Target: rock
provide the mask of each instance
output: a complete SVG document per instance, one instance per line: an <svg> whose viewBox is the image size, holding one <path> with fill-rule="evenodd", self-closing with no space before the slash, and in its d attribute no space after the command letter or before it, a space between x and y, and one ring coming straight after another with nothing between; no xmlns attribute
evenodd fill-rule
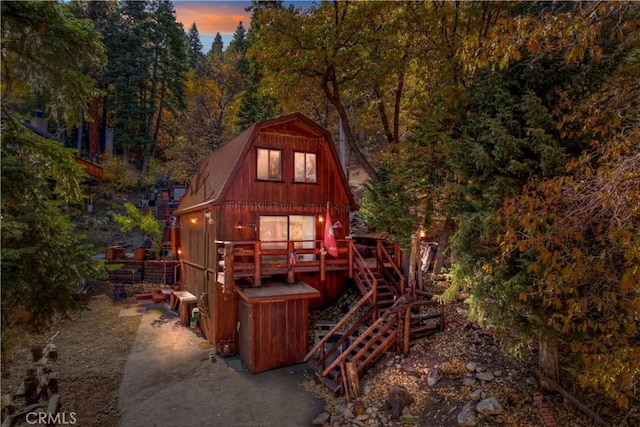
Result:
<svg viewBox="0 0 640 427"><path fill-rule="evenodd" d="M353 403L353 407L352 410L356 416L360 416L364 414L365 412L365 407L362 401L356 401Z"/></svg>
<svg viewBox="0 0 640 427"><path fill-rule="evenodd" d="M496 370L494 371L493 372L494 376L497 377L501 377L503 374L502 370Z"/></svg>
<svg viewBox="0 0 640 427"><path fill-rule="evenodd" d="M441 370L437 367L433 368L435 369L430 370L427 376L427 384L432 387L433 386L439 381L442 379L443 375Z"/></svg>
<svg viewBox="0 0 640 427"><path fill-rule="evenodd" d="M496 415L501 414L504 410L495 397L489 397L478 402L476 406L476 410L480 413L487 416L490 415Z"/></svg>
<svg viewBox="0 0 640 427"><path fill-rule="evenodd" d="M103 198L106 200L111 200L113 197L113 193L110 191L105 191L103 194Z"/></svg>
<svg viewBox="0 0 640 427"><path fill-rule="evenodd" d="M410 376L420 378L422 374L421 370L413 366L403 366L401 371Z"/></svg>
<svg viewBox="0 0 640 427"><path fill-rule="evenodd" d="M476 362L470 362L466 364L466 369L470 372L474 372L478 366Z"/></svg>
<svg viewBox="0 0 640 427"><path fill-rule="evenodd" d="M476 381L474 377L470 376L465 376L465 377L463 380L463 385L466 386L472 386L476 384Z"/></svg>
<svg viewBox="0 0 640 427"><path fill-rule="evenodd" d="M312 420L312 425L315 425L322 426L330 419L331 415L326 412L322 413Z"/></svg>
<svg viewBox="0 0 640 427"><path fill-rule="evenodd" d="M389 388L388 397L385 403L385 408L390 410L392 420L393 419L398 419L402 413L404 407L412 403L414 399L410 396L406 389L402 386L394 385Z"/></svg>
<svg viewBox="0 0 640 427"><path fill-rule="evenodd" d="M476 378L482 381L490 382L491 381L495 378L493 373L491 372L479 372L476 374Z"/></svg>
<svg viewBox="0 0 640 427"><path fill-rule="evenodd" d="M355 418L355 416L353 412L347 408L346 408L342 411L342 415L346 418L350 418L349 419Z"/></svg>
<svg viewBox="0 0 640 427"><path fill-rule="evenodd" d="M475 402L468 402L457 415L457 422L460 427L475 427L478 423L478 417L473 404Z"/></svg>
<svg viewBox="0 0 640 427"><path fill-rule="evenodd" d="M476 389L475 391L471 393L469 397L474 401L476 401L476 402L485 397L486 394L480 389Z"/></svg>

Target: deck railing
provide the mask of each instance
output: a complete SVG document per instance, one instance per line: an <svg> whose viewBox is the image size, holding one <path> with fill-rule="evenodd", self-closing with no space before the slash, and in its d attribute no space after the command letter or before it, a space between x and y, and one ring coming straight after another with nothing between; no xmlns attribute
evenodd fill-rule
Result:
<svg viewBox="0 0 640 427"><path fill-rule="evenodd" d="M219 277L223 278L223 284L231 287L234 280L245 278L252 280L254 286L261 286L261 279L263 275L286 274L289 283L293 283L295 273L310 272L316 272L320 274L321 280L325 279L327 271L347 271L350 278L353 273L353 256L354 248L353 241L349 239L337 240L338 256L334 257L325 252L322 240L276 241L263 242L259 241L216 241Z"/></svg>

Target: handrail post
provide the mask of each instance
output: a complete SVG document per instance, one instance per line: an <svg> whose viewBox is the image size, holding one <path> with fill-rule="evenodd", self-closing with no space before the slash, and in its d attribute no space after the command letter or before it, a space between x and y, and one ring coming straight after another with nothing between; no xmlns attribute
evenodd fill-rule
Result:
<svg viewBox="0 0 640 427"><path fill-rule="evenodd" d="M224 280L223 293L231 293L233 288L234 276L234 243L230 242L225 243L224 255L224 259L225 273Z"/></svg>
<svg viewBox="0 0 640 427"><path fill-rule="evenodd" d="M262 277L261 268L262 265L261 260L261 242L257 240L254 244L254 286L261 286L261 275Z"/></svg>
<svg viewBox="0 0 640 427"><path fill-rule="evenodd" d="M287 278L287 282L290 284L294 283L295 279L294 268L295 264L295 260L294 241L287 241L287 263L288 267Z"/></svg>
<svg viewBox="0 0 640 427"><path fill-rule="evenodd" d="M320 280L324 282L326 279L326 251L323 244L321 242L320 253Z"/></svg>
<svg viewBox="0 0 640 427"><path fill-rule="evenodd" d="M349 240L348 243L348 276L351 280L353 277L353 267L354 259L353 261L354 249L354 244L353 240Z"/></svg>
<svg viewBox="0 0 640 427"><path fill-rule="evenodd" d="M372 288L374 291L372 297L372 306L376 308L373 314L373 320L377 320L379 318L379 314L377 302L377 296L378 292L377 287L377 280L374 279L372 283Z"/></svg>
<svg viewBox="0 0 640 427"><path fill-rule="evenodd" d="M404 319L404 332L403 353L405 357L409 354L410 331L411 321L410 316L411 318L411 308L409 305L405 308Z"/></svg>

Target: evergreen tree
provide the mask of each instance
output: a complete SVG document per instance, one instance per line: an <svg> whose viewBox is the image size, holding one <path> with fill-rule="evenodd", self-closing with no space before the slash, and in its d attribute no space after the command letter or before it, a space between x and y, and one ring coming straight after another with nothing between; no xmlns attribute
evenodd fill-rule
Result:
<svg viewBox="0 0 640 427"><path fill-rule="evenodd" d="M221 60L223 56L224 44L220 33L218 32L215 36L210 50L206 56L211 57L215 60Z"/></svg>
<svg viewBox="0 0 640 427"><path fill-rule="evenodd" d="M37 328L46 324L55 313L64 313L75 305L72 296L75 283L86 278L100 278L104 271L99 262L91 259L91 248L73 228L67 213L84 200L80 186L84 176L82 167L74 161L72 150L65 149L60 141L40 136L22 125L20 106L29 104L29 100L34 98L46 102L50 116L63 119L68 127L78 123L78 106L84 106L97 94L93 82L84 71L99 71L104 63L103 47L99 34L88 20L74 18L65 5L55 2L2 2L2 80L3 92L1 149L2 169L1 183L2 245L2 332L15 321L15 310L22 309L30 313L30 325Z"/></svg>
<svg viewBox="0 0 640 427"><path fill-rule="evenodd" d="M195 69L203 65L204 55L202 51L203 46L200 40L199 34L195 21L191 26L187 35L187 39L189 55L189 64L191 69Z"/></svg>
<svg viewBox="0 0 640 427"><path fill-rule="evenodd" d="M131 152L137 153L137 165L140 170L146 170L149 160L154 156L156 146L162 131L164 113L182 108L184 104L184 85L188 65L186 37L182 25L176 22L175 12L170 1L163 0L151 1L126 1L121 4L120 18L111 28L105 28L105 38L108 42L109 67L103 76L104 83L108 90L107 107L115 125L114 140L116 147L123 148L126 160Z"/></svg>
<svg viewBox="0 0 640 427"><path fill-rule="evenodd" d="M247 41L247 33L243 26L242 20L240 21L237 26L236 30L233 35L232 39L224 54L226 56L237 63L237 67L244 80L245 85L249 78L249 63L247 57L248 42Z"/></svg>

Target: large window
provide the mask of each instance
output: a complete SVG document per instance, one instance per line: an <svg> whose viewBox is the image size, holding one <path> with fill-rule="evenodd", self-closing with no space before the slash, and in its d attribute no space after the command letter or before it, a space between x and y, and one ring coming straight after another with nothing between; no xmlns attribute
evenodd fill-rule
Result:
<svg viewBox="0 0 640 427"><path fill-rule="evenodd" d="M257 178L261 180L282 181L281 163L282 153L280 150L266 149L259 149L257 151Z"/></svg>
<svg viewBox="0 0 640 427"><path fill-rule="evenodd" d="M294 152L294 169L295 171L294 182L313 183L317 182L316 165L316 153Z"/></svg>
<svg viewBox="0 0 640 427"><path fill-rule="evenodd" d="M259 235L264 249L286 249L288 240L294 241L294 248L300 248L311 249L315 247L315 216L292 215L288 216L260 216L259 221ZM311 254L295 256L299 260L311 260L315 257Z"/></svg>

